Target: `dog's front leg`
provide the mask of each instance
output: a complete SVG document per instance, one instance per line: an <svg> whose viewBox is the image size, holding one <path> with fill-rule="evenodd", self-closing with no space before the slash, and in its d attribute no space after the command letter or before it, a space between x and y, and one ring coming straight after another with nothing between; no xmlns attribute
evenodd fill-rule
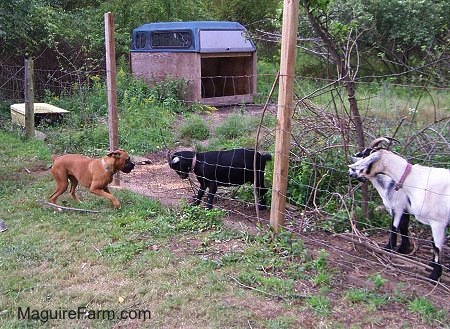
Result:
<svg viewBox="0 0 450 329"><path fill-rule="evenodd" d="M97 195L102 196L110 200L115 208L120 208L121 205L118 199L113 196L109 190L108 186L101 188L95 186L91 186L90 191L92 193Z"/></svg>

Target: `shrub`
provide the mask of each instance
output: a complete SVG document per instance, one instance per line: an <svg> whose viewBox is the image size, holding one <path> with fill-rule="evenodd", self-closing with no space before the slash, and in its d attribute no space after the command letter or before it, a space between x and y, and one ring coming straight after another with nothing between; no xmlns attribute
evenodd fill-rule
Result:
<svg viewBox="0 0 450 329"><path fill-rule="evenodd" d="M209 127L202 117L198 115L190 115L186 117L186 121L181 125L179 130L180 138L193 139L202 140L206 140L210 135Z"/></svg>

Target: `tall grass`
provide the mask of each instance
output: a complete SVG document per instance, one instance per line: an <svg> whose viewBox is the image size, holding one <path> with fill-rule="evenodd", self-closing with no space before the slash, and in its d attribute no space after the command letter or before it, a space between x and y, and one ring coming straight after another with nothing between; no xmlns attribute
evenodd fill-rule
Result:
<svg viewBox="0 0 450 329"><path fill-rule="evenodd" d="M119 146L135 154L142 154L160 149L172 144L174 137L171 130L175 118L175 114L183 109L183 101L177 98L182 87L181 83L175 80L161 82L150 87L143 81L133 78L123 70L119 70L117 77L119 128ZM97 154L109 148L108 138L106 86L104 80L94 75L91 79L91 84L77 89L82 91L74 94L63 94L59 96L48 94L45 101L71 111L60 126L44 126L38 127L47 134L47 142L55 153L74 153Z"/></svg>

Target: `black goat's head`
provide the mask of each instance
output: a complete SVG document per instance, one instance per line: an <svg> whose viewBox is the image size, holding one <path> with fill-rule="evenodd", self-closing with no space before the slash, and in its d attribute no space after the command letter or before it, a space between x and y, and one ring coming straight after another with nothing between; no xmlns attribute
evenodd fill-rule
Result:
<svg viewBox="0 0 450 329"><path fill-rule="evenodd" d="M188 178L190 172L192 168L192 162L195 155L192 151L180 151L175 153L171 155L168 151L167 157L170 168L176 171L180 178L184 179Z"/></svg>

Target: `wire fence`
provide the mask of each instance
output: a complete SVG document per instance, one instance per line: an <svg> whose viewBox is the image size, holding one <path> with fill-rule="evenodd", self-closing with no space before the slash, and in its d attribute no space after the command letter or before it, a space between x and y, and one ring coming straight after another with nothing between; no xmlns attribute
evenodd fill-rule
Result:
<svg viewBox="0 0 450 329"><path fill-rule="evenodd" d="M382 202L374 188L368 186L369 202L374 206L370 220L361 213L361 183L354 182L348 176L347 165L351 163L350 155L358 151L354 124L348 108L345 88L333 82L296 76L295 107L293 113L290 151L288 155L290 163L286 177L288 181L287 205L284 214L286 218L284 229L294 233L314 249L322 248L336 255L330 259L347 272L367 274L379 269L394 276L402 275L405 280L424 280L431 268L428 264L432 257L430 227L411 222L411 238L413 247L408 255L384 251L382 247L387 242L390 230L379 218L387 216L387 211L381 208ZM358 83L358 104L362 117L366 141L370 141L379 136L396 137L400 142L393 145L393 150L412 163L449 169L450 153L450 114L447 94L450 89L408 85L393 85L381 83ZM104 76L105 72L97 71L57 71L35 70L35 91L37 100L49 92L57 94L77 94L87 103L85 88L93 83L92 76ZM229 218L236 217L253 224L268 223L268 211L256 212L251 187L219 189L214 207L225 209ZM264 151L270 150L275 138L275 127L264 123L264 117L277 117L276 92L270 96L267 88L255 95L260 103L247 105L246 110L261 118L257 138L257 149ZM7 66L0 65L0 102L23 102L23 67ZM198 183L191 173L191 186L170 184L152 175L153 184L147 188L161 189L160 197L172 198L171 204L184 197L191 196L199 189ZM439 293L433 295L445 305L450 295L450 249L447 241L442 254L443 275L437 287ZM161 177L176 182L179 178L168 169L166 157L161 157L154 172L161 172ZM268 86L277 78L275 73L257 76L257 80L269 81ZM266 169L266 185L270 185L271 174L269 165ZM145 173L141 172L140 181L145 183ZM218 120L226 119L218 110ZM208 83L214 83L214 79L208 79ZM142 193L143 188L134 188Z"/></svg>

